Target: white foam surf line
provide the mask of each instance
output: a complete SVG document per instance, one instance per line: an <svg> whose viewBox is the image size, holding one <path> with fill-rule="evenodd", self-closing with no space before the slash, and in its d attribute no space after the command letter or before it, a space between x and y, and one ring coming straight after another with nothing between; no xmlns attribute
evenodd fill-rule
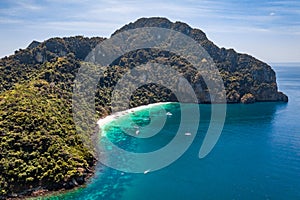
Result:
<svg viewBox="0 0 300 200"><path fill-rule="evenodd" d="M110 123L120 117L138 111L161 105L163 105L172 103L174 102L158 102L160 103L155 103L141 106L137 107L122 111L114 113L103 118L99 119L97 123L100 130L100 136L104 137L105 135L104 131L103 131L106 125Z"/></svg>

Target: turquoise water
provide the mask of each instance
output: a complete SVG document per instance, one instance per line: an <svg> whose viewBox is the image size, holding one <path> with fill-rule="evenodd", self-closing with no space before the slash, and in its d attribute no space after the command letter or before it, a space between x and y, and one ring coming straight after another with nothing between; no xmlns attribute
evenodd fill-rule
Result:
<svg viewBox="0 0 300 200"><path fill-rule="evenodd" d="M200 105L201 118L198 132L194 141L188 150L180 158L166 168L146 174L137 174L125 173L105 167L99 164L96 175L86 187L69 193L51 197L51 199L86 199L125 200L146 199L231 199L300 199L300 116L300 67L275 67L280 90L285 92L289 97L289 103L259 103L248 105L227 105L227 115L224 128L218 142L210 154L202 160L198 158L199 149L209 122L210 110L210 105ZM191 105L186 104L180 108L178 104L168 104L163 107L174 115L168 117L164 128L156 136L146 139L139 139L125 135L122 129L133 126L126 119L130 118L142 126L149 123L148 110L143 110L112 123L106 127L107 137L117 145L129 151L138 152L146 152L158 150L172 140L177 131L180 120L180 109L191 109ZM154 109L152 113L156 120L164 118L166 114Z"/></svg>

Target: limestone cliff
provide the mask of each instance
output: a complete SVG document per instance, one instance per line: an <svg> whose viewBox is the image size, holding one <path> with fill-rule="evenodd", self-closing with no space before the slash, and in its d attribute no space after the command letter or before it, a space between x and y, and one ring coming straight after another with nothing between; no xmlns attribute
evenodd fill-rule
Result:
<svg viewBox="0 0 300 200"><path fill-rule="evenodd" d="M198 29L194 29L185 23L179 22L172 23L172 22L165 18L153 17L155 18L142 18L133 23L129 23L129 24L116 31L113 35L126 30L144 27L157 27L171 29L178 31L191 37L199 43L209 54L213 59L221 74L225 87L227 96L226 97L228 103L242 103L247 102L249 103L265 101L288 101L288 97L283 93L278 91L276 80L276 75L273 69L267 64L249 55L237 53L232 49L219 48L212 42L208 39L205 33ZM204 95L198 98L200 102L210 102L209 95ZM246 100L250 97L251 95L251 100ZM194 88L197 90L202 89L200 88ZM197 87L197 83L193 85Z"/></svg>
<svg viewBox="0 0 300 200"><path fill-rule="evenodd" d="M207 37L204 32L198 29L194 29L185 23L179 22L174 23L165 18L154 17L152 18L142 18L133 23L129 23L113 33L113 35L126 30L144 27L158 27L172 29L183 33L189 36L198 42L209 54L215 63L222 77L226 91L226 99L228 103L252 102L271 101L288 101L288 97L283 93L278 91L275 72L269 65L249 55L237 53L232 49L219 48L212 42ZM0 92L9 89L16 83L21 81L34 72L41 70L40 66L44 63L52 60L58 57L66 56L71 53L76 61L82 61L94 47L105 39L100 37L92 38L85 38L80 36L65 38L52 38L41 43L35 41L31 43L27 49L16 51L14 55L0 60L0 69L5 76L0 76L1 83L0 88ZM124 56L131 59L120 59L111 64L120 66L126 69L151 61L166 60L166 57L172 58L165 62L179 66L179 69L190 82L196 91L202 91L200 76L193 76L193 71L189 67L183 66L184 60L175 56L169 52L161 54L158 51L140 50L137 52L133 52ZM199 103L211 103L211 97L203 91L203 93L198 95ZM245 100L251 95L251 101ZM172 99L163 98L167 101ZM11 75L15 72L16 76ZM117 80L111 80L113 83Z"/></svg>
<svg viewBox="0 0 300 200"><path fill-rule="evenodd" d="M79 130L81 134L77 134L72 113L72 93L75 79L82 62L91 50L106 39L98 37L92 38L77 36L64 38L52 38L43 42L34 41L27 48L16 51L14 55L0 59L0 166L0 198L15 197L21 194L30 195L37 188L52 190L71 188L78 184L83 184L95 162L95 157L92 147L84 144L83 140L91 138L90 133L95 133L95 121L90 117L86 117L90 120ZM191 37L204 47L213 60L221 74L226 91L226 98L228 103L253 103L259 101L288 101L287 96L277 90L275 73L270 66L248 55L236 53L233 49L219 48L211 42L201 30L192 28L185 23L177 22L173 23L164 18L142 18L119 29L114 34L122 31L139 27L161 27L177 30ZM213 103L213 97L207 92L202 77L187 61L172 52L160 51L156 49L138 49L115 60L106 70L100 79L95 92L95 107L97 118L106 116L112 112L111 98L114 88L123 75L140 64L151 63L162 63L167 64L184 76L196 91L199 103ZM156 83L151 83L138 88L132 95L129 103L131 107L158 102L178 100L171 90ZM177 83L177 87L184 92L185 84L182 78ZM161 74L161 78L172 82L176 81L167 74ZM143 81L152 77L144 75L138 78ZM122 92L126 92L128 88L124 88ZM87 114L85 110L79 114Z"/></svg>

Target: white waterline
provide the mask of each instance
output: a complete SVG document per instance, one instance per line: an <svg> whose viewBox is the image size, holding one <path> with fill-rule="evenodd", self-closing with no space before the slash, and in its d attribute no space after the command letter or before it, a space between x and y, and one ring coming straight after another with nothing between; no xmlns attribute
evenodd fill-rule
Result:
<svg viewBox="0 0 300 200"><path fill-rule="evenodd" d="M108 124L120 117L128 114L136 112L142 110L151 108L156 106L169 104L174 102L158 102L160 103L155 103L141 106L137 107L122 111L114 113L98 120L97 124L100 129L101 136L105 136L105 133L102 131L105 127Z"/></svg>

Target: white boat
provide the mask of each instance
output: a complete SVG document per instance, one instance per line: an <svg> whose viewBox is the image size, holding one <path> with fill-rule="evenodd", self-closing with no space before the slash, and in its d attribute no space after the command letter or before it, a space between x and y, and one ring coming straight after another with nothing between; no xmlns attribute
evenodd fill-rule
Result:
<svg viewBox="0 0 300 200"><path fill-rule="evenodd" d="M190 136L193 135L189 132L186 132L185 135L186 136Z"/></svg>
<svg viewBox="0 0 300 200"><path fill-rule="evenodd" d="M139 130L136 130L135 134L137 135L141 132Z"/></svg>
<svg viewBox="0 0 300 200"><path fill-rule="evenodd" d="M149 173L151 170L149 169L147 170L145 170L144 173L145 174Z"/></svg>
<svg viewBox="0 0 300 200"><path fill-rule="evenodd" d="M171 112L167 112L166 115L168 116L172 116L172 113Z"/></svg>

